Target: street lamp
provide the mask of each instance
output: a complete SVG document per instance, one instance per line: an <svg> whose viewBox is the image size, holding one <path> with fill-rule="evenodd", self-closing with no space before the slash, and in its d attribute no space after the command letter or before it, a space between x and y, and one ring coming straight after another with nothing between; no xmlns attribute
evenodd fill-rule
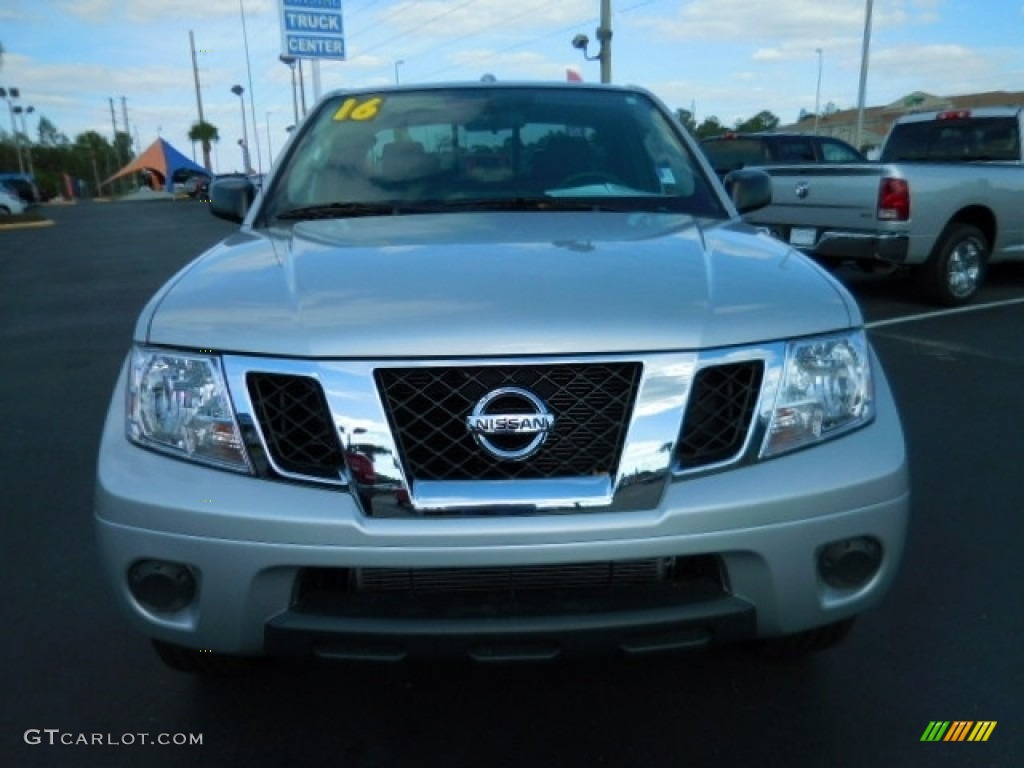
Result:
<svg viewBox="0 0 1024 768"><path fill-rule="evenodd" d="M296 67L297 59L293 56L281 54L279 60L289 66L291 73L293 101L294 121L297 124L299 120L298 101L298 89L296 77Z"/></svg>
<svg viewBox="0 0 1024 768"><path fill-rule="evenodd" d="M404 65L404 60L398 60L394 62L394 66L395 80L396 85L400 83L399 68L402 65Z"/></svg>
<svg viewBox="0 0 1024 768"><path fill-rule="evenodd" d="M29 106L23 109L19 104L13 107L14 114L21 114L22 130L27 139L25 151L30 175L34 177L34 170L31 152L31 139L28 130L26 119L26 115L34 112L34 106Z"/></svg>
<svg viewBox="0 0 1024 768"><path fill-rule="evenodd" d="M9 109L12 131L14 137L19 169L19 173L24 174L24 167L20 145L20 139L15 122L13 100L19 98L19 90L16 88L7 89L0 87L0 97L6 101Z"/></svg>
<svg viewBox="0 0 1024 768"><path fill-rule="evenodd" d="M612 38L611 19L611 0L600 0L600 18L599 25L595 32L597 40L600 46L598 53L594 56L588 55L589 37L584 34L577 34L571 42L572 46L581 51L586 61L598 61L600 65L601 82L606 84L611 82L611 42Z"/></svg>
<svg viewBox="0 0 1024 768"><path fill-rule="evenodd" d="M818 135L819 130L820 110L820 99L822 72L822 58L823 52L821 48L815 48L818 58L818 71L815 106L815 118L814 135Z"/></svg>
<svg viewBox="0 0 1024 768"><path fill-rule="evenodd" d="M243 137L239 142L242 148L243 166L243 172L249 174L251 170L248 147L247 129L245 111L245 104L243 96L244 88L237 84L231 87L231 92L238 96L240 100L242 123L242 131Z"/></svg>

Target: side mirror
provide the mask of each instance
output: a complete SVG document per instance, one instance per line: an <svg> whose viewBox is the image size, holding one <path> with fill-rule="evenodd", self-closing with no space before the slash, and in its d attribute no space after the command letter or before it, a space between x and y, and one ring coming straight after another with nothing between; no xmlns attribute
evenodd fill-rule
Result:
<svg viewBox="0 0 1024 768"><path fill-rule="evenodd" d="M249 179L237 177L215 180L209 186L210 211L214 216L238 223L243 221L251 206L256 194L255 186Z"/></svg>
<svg viewBox="0 0 1024 768"><path fill-rule="evenodd" d="M751 169L743 169L730 172L725 177L724 182L725 188L738 212L744 214L764 207L770 204L772 200L771 178L765 171Z"/></svg>

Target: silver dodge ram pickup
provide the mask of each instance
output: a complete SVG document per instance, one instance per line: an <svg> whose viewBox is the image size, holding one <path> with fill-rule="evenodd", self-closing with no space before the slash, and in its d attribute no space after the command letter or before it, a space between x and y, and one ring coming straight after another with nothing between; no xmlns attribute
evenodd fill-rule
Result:
<svg viewBox="0 0 1024 768"><path fill-rule="evenodd" d="M757 170L736 175L728 195L668 109L643 89L571 84L477 84L337 92L324 98L297 131L258 193L245 179L221 180L210 188L212 213L241 222L241 230L182 269L144 308L109 408L99 453L95 521L104 573L126 615L176 669L209 673L280 655L376 660L452 656L481 660L546 659L578 653L643 653L737 641L797 654L833 645L888 590L901 559L908 512L908 479L903 435L894 402L851 295L810 259L742 222L738 212L769 202L769 179Z"/></svg>
<svg viewBox="0 0 1024 768"><path fill-rule="evenodd" d="M940 305L955 306L970 302L981 288L989 264L1024 260L1024 217L1020 201L1024 192L1024 109L1017 107L993 107L970 110L950 110L909 114L895 121L884 143L878 163L826 164L764 168L772 177L773 203L750 214L746 219L828 265L852 260L868 270L909 271L927 298Z"/></svg>

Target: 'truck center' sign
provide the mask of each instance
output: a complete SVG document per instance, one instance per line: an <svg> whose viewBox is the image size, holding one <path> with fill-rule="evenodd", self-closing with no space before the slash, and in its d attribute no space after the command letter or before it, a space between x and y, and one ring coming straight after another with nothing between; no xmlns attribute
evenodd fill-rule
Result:
<svg viewBox="0 0 1024 768"><path fill-rule="evenodd" d="M282 54L297 58L345 60L344 36L342 18L342 0L280 0L280 13L282 36Z"/></svg>

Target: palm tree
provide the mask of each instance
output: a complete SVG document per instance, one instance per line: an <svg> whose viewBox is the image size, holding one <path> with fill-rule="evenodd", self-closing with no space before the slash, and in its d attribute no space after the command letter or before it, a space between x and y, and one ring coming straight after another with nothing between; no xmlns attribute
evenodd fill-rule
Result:
<svg viewBox="0 0 1024 768"><path fill-rule="evenodd" d="M202 146L204 166L208 172L212 172L210 155L211 147L211 142L219 140L219 133L217 127L205 121L198 121L191 126L188 137L193 142L200 141Z"/></svg>

